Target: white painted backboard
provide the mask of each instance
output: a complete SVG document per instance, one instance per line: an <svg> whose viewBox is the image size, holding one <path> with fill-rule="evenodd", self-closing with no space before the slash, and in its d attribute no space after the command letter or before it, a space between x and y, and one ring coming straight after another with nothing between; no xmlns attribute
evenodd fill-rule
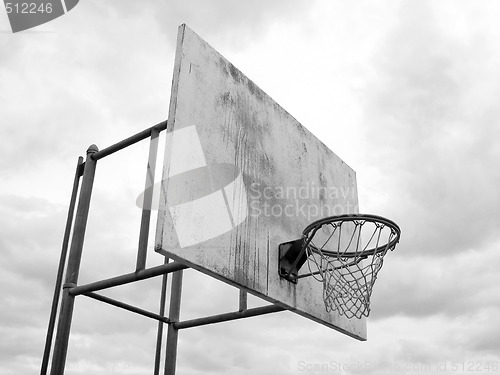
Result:
<svg viewBox="0 0 500 375"><path fill-rule="evenodd" d="M181 25L179 30L167 132L166 147L156 240L156 249L198 270L246 290L271 302L279 304L299 314L361 340L366 339L366 319L348 319L335 313L326 313L322 296L322 284L310 277L301 279L296 284L280 278L278 274L278 244L299 238L303 230L310 222L326 216L358 212L355 172L280 106L222 56L185 25Z"/></svg>

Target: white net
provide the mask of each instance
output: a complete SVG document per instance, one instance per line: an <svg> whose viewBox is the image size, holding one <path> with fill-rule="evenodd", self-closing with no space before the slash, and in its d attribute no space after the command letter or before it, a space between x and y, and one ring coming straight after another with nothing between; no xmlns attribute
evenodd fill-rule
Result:
<svg viewBox="0 0 500 375"><path fill-rule="evenodd" d="M398 226L389 220L371 215L348 215L334 218L330 218L314 223L304 231L304 243L306 247L307 261L310 273L314 278L323 283L323 294L325 305L327 311L337 311L348 318L368 316L370 312L370 300L374 283L383 264L384 257L389 250L393 250L399 240L400 230Z"/></svg>

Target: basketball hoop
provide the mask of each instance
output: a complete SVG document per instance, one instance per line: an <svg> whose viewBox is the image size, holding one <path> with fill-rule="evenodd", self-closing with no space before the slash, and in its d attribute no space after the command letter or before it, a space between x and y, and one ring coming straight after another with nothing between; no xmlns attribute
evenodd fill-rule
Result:
<svg viewBox="0 0 500 375"><path fill-rule="evenodd" d="M350 214L328 217L314 222L305 228L301 239L280 245L280 267L279 272L281 276L295 283L302 278L311 276L323 284L323 298L327 312L336 311L348 318L368 316L370 312L370 299L373 287L378 273L382 267L384 257L389 250L393 251L399 241L401 232L399 226L392 221L376 215L360 214ZM300 267L307 262L307 272L299 274Z"/></svg>

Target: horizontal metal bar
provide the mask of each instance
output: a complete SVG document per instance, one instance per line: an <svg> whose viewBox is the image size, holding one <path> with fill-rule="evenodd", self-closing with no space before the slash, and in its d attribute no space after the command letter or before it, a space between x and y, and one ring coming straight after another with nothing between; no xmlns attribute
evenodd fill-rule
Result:
<svg viewBox="0 0 500 375"><path fill-rule="evenodd" d="M132 273L126 274L111 278L79 286L75 286L69 289L69 294L74 296L90 292L96 291L137 281L146 279L167 273L169 273L188 268L188 266L178 262L169 263Z"/></svg>
<svg viewBox="0 0 500 375"><path fill-rule="evenodd" d="M167 120L159 123L132 136L115 144L95 153L92 157L93 160L98 160L102 158L118 151L129 146L149 137L150 137L153 130L154 129L160 132L166 129L167 125Z"/></svg>
<svg viewBox="0 0 500 375"><path fill-rule="evenodd" d="M223 322L228 321L245 318L271 313L287 310L287 309L281 306L275 305L266 306L239 311L222 314L211 316L173 323L173 327L176 329L182 329Z"/></svg>
<svg viewBox="0 0 500 375"><path fill-rule="evenodd" d="M86 296L109 304L144 316L166 323L168 323L171 321L168 318L151 312L137 307L129 304L127 304L105 296L91 292L87 292L87 293L82 294Z"/></svg>

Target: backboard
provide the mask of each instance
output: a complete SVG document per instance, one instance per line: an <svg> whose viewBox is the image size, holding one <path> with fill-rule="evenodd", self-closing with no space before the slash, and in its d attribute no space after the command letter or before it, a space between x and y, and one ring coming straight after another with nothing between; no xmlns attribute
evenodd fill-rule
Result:
<svg viewBox="0 0 500 375"><path fill-rule="evenodd" d="M326 216L358 212L358 205L355 172L311 133L228 61L186 26L181 24L179 30L167 130L166 146L155 247L159 251L196 269L243 289L268 301L284 306L294 312L360 340L366 340L366 319L349 319L335 312L327 312L323 301L322 284L312 278L304 278L295 283L281 278L278 273L279 245L299 238L304 228L313 221Z"/></svg>

